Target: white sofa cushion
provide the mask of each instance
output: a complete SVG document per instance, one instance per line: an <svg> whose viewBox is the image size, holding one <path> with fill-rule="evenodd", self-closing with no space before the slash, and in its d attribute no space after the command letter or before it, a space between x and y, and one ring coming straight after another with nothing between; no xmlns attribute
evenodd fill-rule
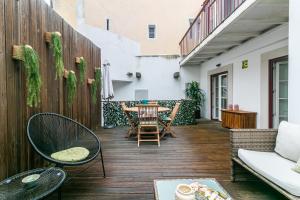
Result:
<svg viewBox="0 0 300 200"><path fill-rule="evenodd" d="M282 157L274 152L261 152L239 149L238 152L238 157L251 168L255 171L269 180L282 188L288 192L296 196L300 196L300 174L292 170L296 163Z"/></svg>
<svg viewBox="0 0 300 200"><path fill-rule="evenodd" d="M287 121L282 121L279 126L278 133L276 141L275 152L276 152L282 156L290 160L297 162L300 157L300 125L298 125L286 122Z"/></svg>

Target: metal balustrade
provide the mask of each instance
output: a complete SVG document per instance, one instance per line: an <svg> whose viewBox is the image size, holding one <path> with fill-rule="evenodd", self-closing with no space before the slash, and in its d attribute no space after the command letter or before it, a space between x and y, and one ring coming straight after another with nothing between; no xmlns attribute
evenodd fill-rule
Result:
<svg viewBox="0 0 300 200"><path fill-rule="evenodd" d="M207 0L203 2L202 8L185 34L179 44L180 45L181 55L184 57L190 53L203 41L221 24L246 0Z"/></svg>

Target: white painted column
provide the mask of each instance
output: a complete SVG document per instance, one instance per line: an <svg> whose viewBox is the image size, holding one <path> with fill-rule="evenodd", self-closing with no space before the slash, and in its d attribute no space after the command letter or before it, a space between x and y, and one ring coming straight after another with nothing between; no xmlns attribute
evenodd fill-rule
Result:
<svg viewBox="0 0 300 200"><path fill-rule="evenodd" d="M300 0L289 0L289 107L288 112L289 121L300 124L300 14L299 10L300 6Z"/></svg>

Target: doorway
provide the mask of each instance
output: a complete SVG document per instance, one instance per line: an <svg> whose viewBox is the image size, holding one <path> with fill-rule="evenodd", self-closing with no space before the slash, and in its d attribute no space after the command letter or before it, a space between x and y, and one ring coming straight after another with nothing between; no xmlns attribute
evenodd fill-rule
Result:
<svg viewBox="0 0 300 200"><path fill-rule="evenodd" d="M270 61L270 65L269 69L270 73L269 77L270 81L269 100L269 127L272 128L278 128L279 125L281 121L288 121L288 61L287 57L281 57L283 58L278 58Z"/></svg>
<svg viewBox="0 0 300 200"><path fill-rule="evenodd" d="M228 104L228 74L227 72L225 73L213 75L211 77L211 115L213 120L217 120L221 121L221 111L222 109L226 109Z"/></svg>

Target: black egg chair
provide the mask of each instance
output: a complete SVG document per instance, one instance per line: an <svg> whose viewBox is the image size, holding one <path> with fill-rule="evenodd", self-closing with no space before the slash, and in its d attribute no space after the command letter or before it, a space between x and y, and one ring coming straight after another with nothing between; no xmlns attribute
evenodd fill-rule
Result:
<svg viewBox="0 0 300 200"><path fill-rule="evenodd" d="M91 161L95 159L100 152L103 174L105 178L105 170L102 152L102 149L100 141L96 135L89 129L81 124L71 119L61 115L53 113L39 113L34 115L29 119L27 127L27 135L30 142L36 152L49 162L54 163L58 167L62 168L65 166L75 166L82 165ZM51 156L52 153L67 149L73 147L83 147L89 150L89 155L84 160L67 162L54 159Z"/></svg>

